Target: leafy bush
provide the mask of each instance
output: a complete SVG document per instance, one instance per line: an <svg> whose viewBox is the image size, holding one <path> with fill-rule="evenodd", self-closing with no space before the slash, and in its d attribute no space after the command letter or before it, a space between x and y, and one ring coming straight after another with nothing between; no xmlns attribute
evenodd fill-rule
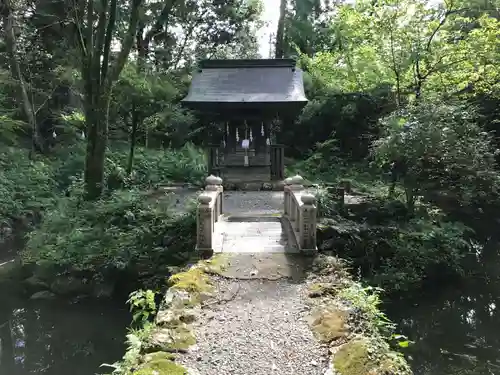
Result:
<svg viewBox="0 0 500 375"><path fill-rule="evenodd" d="M56 149L53 155L45 157L39 156L34 160L29 159L27 150L3 146L3 151L0 155L0 221L6 222L25 217L39 217L42 212L53 207L69 188L82 180L83 169L85 161L85 143L80 141L75 143L72 148ZM126 163L128 156L128 149L113 144L108 154L108 162L106 166L106 175L119 174L122 182L127 182L127 187L142 187L147 188L160 183L175 182L183 182L200 183L206 175L205 155L202 151L189 144L180 149L168 149L162 150L138 148L136 152L135 168L131 179L126 176L123 167Z"/></svg>
<svg viewBox="0 0 500 375"><path fill-rule="evenodd" d="M195 216L192 207L185 215L174 215L169 208L170 198L166 196L158 199L134 189L129 191L117 191L99 201L90 203L75 197L61 199L56 208L46 213L40 227L31 233L23 257L24 263L34 263L40 266L55 267L63 271L108 276L112 275L117 271L134 270L141 274L165 274L161 267L178 264L189 258L195 245L193 237L195 230Z"/></svg>
<svg viewBox="0 0 500 375"><path fill-rule="evenodd" d="M471 229L460 223L446 221L437 210L420 210L411 220L401 205L387 200L384 206L378 200L357 207L355 213L352 209L343 216L338 215L321 221L318 236L320 250L333 250L340 256L350 261L354 267L360 270L362 276L366 278L370 284L378 286L390 293L417 289L425 285L448 277L461 276L464 272L464 259L472 250Z"/></svg>
<svg viewBox="0 0 500 375"><path fill-rule="evenodd" d="M322 185L338 185L342 182L350 182L352 188L361 193L370 193L379 196L383 196L387 195L388 185L381 177L377 175L378 170L374 169L366 163L348 163L344 160L334 157L330 159L326 158L320 151L315 151L311 156L304 160L295 162L286 168L286 175L291 176L298 174L311 182ZM320 150L332 141L328 141L323 145L319 145L317 150Z"/></svg>
<svg viewBox="0 0 500 375"><path fill-rule="evenodd" d="M154 149L137 148L134 158L134 169L130 181L133 185L146 186L155 185L162 182L180 182L201 183L207 174L206 164L206 158L203 151L189 143L179 149L166 149L162 150ZM120 149L118 148L110 151L108 158L110 171L121 169L121 174L125 173L123 166L125 166L128 155L128 149Z"/></svg>
<svg viewBox="0 0 500 375"><path fill-rule="evenodd" d="M45 160L30 160L26 150L15 148L4 147L0 156L0 220L9 222L14 219L20 219L24 217L36 218L42 211L53 206L57 196L57 185L54 174L54 171L49 161Z"/></svg>
<svg viewBox="0 0 500 375"><path fill-rule="evenodd" d="M473 108L455 104L440 103L440 104L423 102L393 113L381 121L386 131L386 136L374 142L373 153L380 166L395 163L396 172L405 190L408 207L412 210L418 196L426 196L432 193L451 193L459 202L467 204L476 199L477 195L488 196L492 202L500 197L500 179L495 167L495 151L492 147L489 135L481 130L475 123L475 114Z"/></svg>
<svg viewBox="0 0 500 375"><path fill-rule="evenodd" d="M379 131L378 119L389 112L393 106L390 94L390 90L386 87L366 93L339 92L338 88L333 89L325 86L321 89L310 91L307 96L311 99L295 123L290 120L283 129L281 140L285 145L289 145L288 154L299 157L316 148L316 145L333 139L336 144L335 155L355 161L359 161L369 154L369 148L372 138L378 135Z"/></svg>

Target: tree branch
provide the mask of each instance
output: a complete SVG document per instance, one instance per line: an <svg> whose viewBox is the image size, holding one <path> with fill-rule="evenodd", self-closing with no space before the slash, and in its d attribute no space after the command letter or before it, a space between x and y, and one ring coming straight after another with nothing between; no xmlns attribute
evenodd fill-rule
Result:
<svg viewBox="0 0 500 375"><path fill-rule="evenodd" d="M80 48L82 55L85 58L87 56L87 52L85 44L85 42L81 27L81 22L78 16L76 1L74 0L73 3L73 7L75 15L75 25L77 33L78 44Z"/></svg>
<svg viewBox="0 0 500 375"><path fill-rule="evenodd" d="M208 9L205 9L203 13L195 20L195 22L188 27L188 30L184 38L183 43L178 53L174 63L173 65L173 69L176 70L181 59L185 49L188 41L191 37L196 27L200 25L203 21L203 18L208 11Z"/></svg>
<svg viewBox="0 0 500 375"><path fill-rule="evenodd" d="M133 45L136 34L137 26L138 25L140 9L142 4L142 0L131 0L131 14L130 18L127 32L120 51L116 60L116 63L112 66L110 71L106 79L106 90L109 91L113 83L118 79L119 75L123 68L127 60L127 58Z"/></svg>
<svg viewBox="0 0 500 375"><path fill-rule="evenodd" d="M110 14L106 30L103 51L103 55L101 73L100 79L103 84L105 82L108 70L109 62L109 58L112 39L116 21L117 5L117 0L112 0L110 10Z"/></svg>
<svg viewBox="0 0 500 375"><path fill-rule="evenodd" d="M84 79L85 85L85 89L87 96L91 97L94 90L95 89L92 77L92 72L94 53L94 40L93 33L94 13L93 0L87 0L87 10L86 51L87 51L82 68L82 75ZM90 106L94 104L89 102Z"/></svg>
<svg viewBox="0 0 500 375"><path fill-rule="evenodd" d="M108 4L108 0L101 0L101 8L99 13L96 37L96 44L94 52L96 56L95 57L93 63L92 70L92 74L95 74L98 80L98 86L100 87L102 80L101 78L100 59L103 50L105 37L107 37L106 33L106 27Z"/></svg>
<svg viewBox="0 0 500 375"><path fill-rule="evenodd" d="M149 45L153 37L158 34L167 21L175 4L176 4L178 0L167 0L164 7L163 7L162 11L154 24L150 30L146 34L143 41L144 45Z"/></svg>
<svg viewBox="0 0 500 375"><path fill-rule="evenodd" d="M429 53L430 51L431 43L438 32L444 25L450 15L458 13L467 10L467 8L460 8L462 9L448 10L446 11L442 19L438 25L433 31L430 36L426 44L426 49Z"/></svg>

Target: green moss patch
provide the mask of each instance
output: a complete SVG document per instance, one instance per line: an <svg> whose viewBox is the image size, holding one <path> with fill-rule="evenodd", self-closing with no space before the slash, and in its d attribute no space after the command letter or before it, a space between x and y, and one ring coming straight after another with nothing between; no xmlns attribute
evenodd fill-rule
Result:
<svg viewBox="0 0 500 375"><path fill-rule="evenodd" d="M411 375L412 373L406 361L402 355L391 350L387 343L376 338L357 338L343 345L334 356L332 361L337 372L341 375Z"/></svg>
<svg viewBox="0 0 500 375"><path fill-rule="evenodd" d="M329 343L339 338L343 337L347 334L346 323L347 314L332 307L322 309L318 309L312 313L310 325L317 339L325 343Z"/></svg>
<svg viewBox="0 0 500 375"><path fill-rule="evenodd" d="M158 359L147 363L140 368L136 371L131 374L134 375L187 375L187 370L183 367L175 363L168 359Z"/></svg>
<svg viewBox="0 0 500 375"><path fill-rule="evenodd" d="M368 345L367 341L362 339L357 339L349 342L342 346L335 355L333 360L333 364L335 368L340 375L377 375L380 373L375 370L374 361L369 357Z"/></svg>
<svg viewBox="0 0 500 375"><path fill-rule="evenodd" d="M320 297L328 295L332 295L333 296L337 294L337 290L336 286L333 285L328 283L315 283L308 286L308 296L312 298Z"/></svg>
<svg viewBox="0 0 500 375"><path fill-rule="evenodd" d="M315 262L313 272L309 275L308 286L309 301L313 307L309 322L314 335L320 341L334 347L343 343L332 356L332 363L338 375L412 375L411 370L403 355L393 350L387 341L393 332L393 326L380 309L381 300L378 292L353 280L346 270L346 266L337 257L319 255Z"/></svg>
<svg viewBox="0 0 500 375"><path fill-rule="evenodd" d="M175 355L171 353L162 351L157 351L159 352L154 352L144 355L142 363L147 363L160 360L173 360L175 359Z"/></svg>
<svg viewBox="0 0 500 375"><path fill-rule="evenodd" d="M145 346L145 350L149 352L161 351L168 352L182 352L187 350L192 345L196 344L196 340L192 332L187 325L179 325L179 326L168 328L157 328L152 334L148 342Z"/></svg>
<svg viewBox="0 0 500 375"><path fill-rule="evenodd" d="M212 290L212 286L210 283L208 275L204 271L201 267L193 267L187 271L176 274L170 277L169 282L172 288L175 288L180 290L184 290L191 293L198 293L208 292Z"/></svg>

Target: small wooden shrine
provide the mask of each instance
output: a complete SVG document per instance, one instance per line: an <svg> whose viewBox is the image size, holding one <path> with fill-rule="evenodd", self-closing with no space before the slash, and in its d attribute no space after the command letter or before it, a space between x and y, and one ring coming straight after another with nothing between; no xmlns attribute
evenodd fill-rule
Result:
<svg viewBox="0 0 500 375"><path fill-rule="evenodd" d="M215 126L208 152L209 172L220 176L227 182L245 182L250 181L267 182L273 180L280 180L284 178L284 146L276 143L276 137L281 127L298 115L307 102L303 84L303 74L293 59L263 59L259 60L201 60L198 71L194 74L188 95L182 101L184 106L198 111Z"/></svg>

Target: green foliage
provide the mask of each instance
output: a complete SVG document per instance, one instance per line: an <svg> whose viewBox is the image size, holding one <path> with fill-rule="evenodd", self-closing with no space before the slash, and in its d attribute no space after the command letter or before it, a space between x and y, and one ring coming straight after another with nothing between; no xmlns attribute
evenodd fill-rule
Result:
<svg viewBox="0 0 500 375"><path fill-rule="evenodd" d="M155 327L154 323L147 322L140 328L130 330L126 337L127 349L121 361L116 362L112 364L102 364L101 367L112 368L112 375L123 375L130 374L132 370L138 366L141 358L141 352L143 345L151 335Z"/></svg>
<svg viewBox="0 0 500 375"><path fill-rule="evenodd" d="M382 301L380 297L379 289L371 287L363 287L360 283L352 282L349 286L340 290L339 297L351 304L354 309L359 309L361 313L360 316L363 316L363 322L360 322L363 326L361 330L371 335L379 333L387 334L392 333L395 327L394 325L380 309Z"/></svg>
<svg viewBox="0 0 500 375"><path fill-rule="evenodd" d="M312 182L320 184L319 189L320 196L328 193L325 185L332 186L336 186L340 185L342 181L349 181L353 189L360 193L368 193L372 195L379 196L386 195L388 186L382 179L377 177L377 170L363 163L349 162L344 159L333 156L324 157L322 154L322 148L329 148L334 141L331 140L317 146L319 151L313 153L307 159L298 161L288 166L286 175L292 176L298 174ZM323 201L327 206L332 202Z"/></svg>
<svg viewBox="0 0 500 375"><path fill-rule="evenodd" d="M187 89L187 83L170 74L147 74L138 71L137 64L130 63L124 70L114 88L111 109L111 117L115 127L112 137L123 138L123 133L130 135L133 118L135 112L138 129L136 136L141 144L149 143L158 146L168 146L179 147L189 141L189 134L195 122L194 116L178 104L178 100L183 96Z"/></svg>
<svg viewBox="0 0 500 375"><path fill-rule="evenodd" d="M366 252L368 256L375 257L377 253L383 255L378 259L379 269L373 276L373 281L378 285L396 290L405 290L417 288L425 281L438 280L443 277L457 275L461 277L464 273L464 265L462 261L472 250L471 242L467 240L469 229L462 224L449 222L433 223L423 219L415 219L387 237L378 239L373 246L367 245ZM382 249L387 251L382 253ZM383 244L384 239L387 243Z"/></svg>
<svg viewBox="0 0 500 375"><path fill-rule="evenodd" d="M160 183L172 182L201 183L203 179L207 175L206 164L206 157L204 152L190 143L186 143L181 149L171 149L159 150L140 148L136 149L134 160L134 169L131 177L125 176L125 172L123 168L128 158L128 151L125 147L121 148L117 148L108 153L108 161L109 173L114 173L118 175L123 179L127 179L127 183L136 186L154 186Z"/></svg>
<svg viewBox="0 0 500 375"><path fill-rule="evenodd" d="M386 135L374 142L373 155L381 167L395 161L398 175L406 192L407 204L411 208L418 196L446 192L454 194L460 203L468 204L480 194L486 195L492 200L498 196L500 178L494 168L495 156L488 134L482 131L474 122L475 114L473 108L461 105L428 103L424 102L397 111L382 120Z"/></svg>
<svg viewBox="0 0 500 375"><path fill-rule="evenodd" d="M143 325L150 320L151 316L156 313L157 306L155 300L155 293L151 290L144 290L140 289L130 293L129 298L127 302L130 306L130 310L133 315L133 322Z"/></svg>
<svg viewBox="0 0 500 375"><path fill-rule="evenodd" d="M157 199L146 193L133 189L126 191L117 191L95 202L86 202L77 197L61 199L55 209L46 213L40 227L31 233L23 257L25 262L55 266L63 270L88 274L110 276L117 271L131 270L148 275L164 272L161 268L169 264L178 264L190 257L194 244L193 236L195 225L194 214L192 210L181 216L173 214L170 209L170 196L165 196Z"/></svg>
<svg viewBox="0 0 500 375"><path fill-rule="evenodd" d="M6 147L4 145L0 158L0 220L5 220L9 221L26 217L33 219L37 218L45 210L53 206L55 202L57 185L55 177L54 171L49 161L45 160L30 160L27 151L22 149Z"/></svg>
<svg viewBox="0 0 500 375"><path fill-rule="evenodd" d="M313 74L334 87L347 92L368 91L387 82L393 87L400 104L406 101L409 94L434 96L438 94L458 92L473 83L476 92L491 91L498 88L498 48L500 28L497 19L486 11L468 11L468 4L463 5L456 1L430 6L426 0L412 1L358 1L353 5L348 3L341 5L337 10L331 26L334 32L337 49L316 54L310 61Z"/></svg>
<svg viewBox="0 0 500 375"><path fill-rule="evenodd" d="M375 201L349 207L343 216L336 215L322 221L318 235L319 245L323 250L335 250L338 255L350 261L372 285L375 285L390 293L414 290L448 278L464 275L464 258L472 252L471 229L460 223L446 221L439 210L420 207L413 218L393 202Z"/></svg>
<svg viewBox="0 0 500 375"><path fill-rule="evenodd" d="M316 150L326 157L323 163L327 164L332 156L347 158L351 160L359 160L367 156L371 140L378 135L379 131L378 119L387 113L392 108L391 101L387 87L365 93L343 93L335 89L323 89L318 92L313 91L309 95L311 99L296 122L287 123L283 130L282 141L291 148L289 155L302 157L312 149Z"/></svg>

